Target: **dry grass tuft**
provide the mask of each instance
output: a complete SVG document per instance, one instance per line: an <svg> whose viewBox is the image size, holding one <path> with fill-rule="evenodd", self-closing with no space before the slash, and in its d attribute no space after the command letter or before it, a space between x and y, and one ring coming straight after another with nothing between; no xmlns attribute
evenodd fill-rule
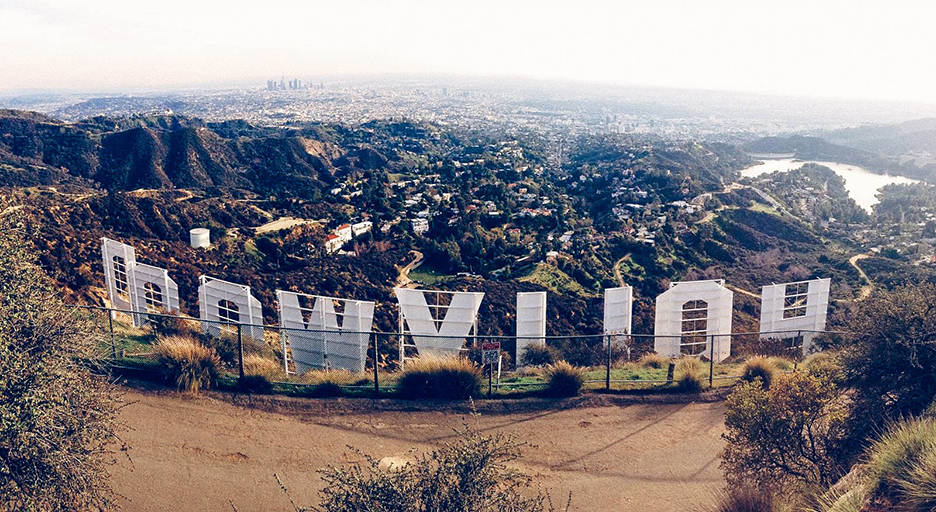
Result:
<svg viewBox="0 0 936 512"><path fill-rule="evenodd" d="M579 394L584 383L584 369L576 367L564 361L558 361L557 363L547 366L544 375L547 381L547 385L545 389L545 394L554 397L568 397L575 396Z"/></svg>
<svg viewBox="0 0 936 512"><path fill-rule="evenodd" d="M166 380L182 390L195 394L201 389L208 389L216 381L221 364L220 358L214 350L203 345L194 338L183 336L167 336L159 339L154 351L157 356Z"/></svg>
<svg viewBox="0 0 936 512"><path fill-rule="evenodd" d="M257 354L248 354L244 356L244 371L245 375L254 376L261 376L265 378L269 381L275 381L285 379L285 373L280 362Z"/></svg>
<svg viewBox="0 0 936 512"><path fill-rule="evenodd" d="M742 370L741 381L750 382L760 379L762 386L766 389L770 387L776 368L771 361L772 358L761 356L754 356L747 359L743 365Z"/></svg>
<svg viewBox="0 0 936 512"><path fill-rule="evenodd" d="M688 357L683 357L676 362L674 374L674 380L678 390L687 393L698 393L704 388L705 384L704 370L702 362L696 358Z"/></svg>
<svg viewBox="0 0 936 512"><path fill-rule="evenodd" d="M422 356L406 363L404 371L398 381L398 391L404 398L434 398L463 399L479 396L481 391L481 369L469 360L457 357Z"/></svg>

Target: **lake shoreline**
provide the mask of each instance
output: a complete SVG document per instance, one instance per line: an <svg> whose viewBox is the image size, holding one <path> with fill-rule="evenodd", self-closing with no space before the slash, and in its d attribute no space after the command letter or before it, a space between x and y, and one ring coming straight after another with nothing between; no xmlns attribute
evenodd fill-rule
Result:
<svg viewBox="0 0 936 512"><path fill-rule="evenodd" d="M845 180L845 188L858 205L871 214L874 205L878 203L877 194L882 187L891 184L911 184L920 183L920 180L903 176L877 172L854 164L813 160L802 160L794 158L782 158L778 159L762 159L756 164L739 171L742 177L756 177L774 172L786 172L800 168L809 162L829 168Z"/></svg>

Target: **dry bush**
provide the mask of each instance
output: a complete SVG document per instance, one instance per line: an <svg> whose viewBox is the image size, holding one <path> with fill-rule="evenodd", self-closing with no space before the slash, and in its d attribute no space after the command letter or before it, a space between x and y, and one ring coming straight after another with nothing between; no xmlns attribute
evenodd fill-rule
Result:
<svg viewBox="0 0 936 512"><path fill-rule="evenodd" d="M714 512L788 512L793 510L788 501L784 499L768 486L743 485L729 488L718 497L715 506L710 510Z"/></svg>
<svg viewBox="0 0 936 512"><path fill-rule="evenodd" d="M518 377L538 377L542 376L543 370L542 368L532 367L521 367L516 370L513 374Z"/></svg>
<svg viewBox="0 0 936 512"><path fill-rule="evenodd" d="M325 483L318 510L330 512L354 512L365 510L374 512L487 511L537 512L554 510L548 496L532 493L532 478L519 470L514 462L519 458L525 445L509 434L496 433L485 435L465 427L454 442L420 456L401 466L388 467L381 465L379 460L357 451L365 461L343 467L330 466L321 472Z"/></svg>
<svg viewBox="0 0 936 512"><path fill-rule="evenodd" d="M265 378L269 381L281 380L285 378L285 373L280 362L257 354L249 354L244 356L244 375L261 376Z"/></svg>
<svg viewBox="0 0 936 512"><path fill-rule="evenodd" d="M544 392L547 396L556 397L569 397L578 395L580 392L584 383L584 369L575 367L564 361L560 361L552 365L547 366L544 372L544 376L547 382Z"/></svg>
<svg viewBox="0 0 936 512"><path fill-rule="evenodd" d="M221 365L221 361L215 350L207 347L191 337L175 336L159 338L154 351L162 368L163 375L167 382L172 383L180 389L195 394L201 389L208 389L216 381Z"/></svg>
<svg viewBox="0 0 936 512"><path fill-rule="evenodd" d="M301 378L304 383L315 385L327 383L331 383L341 386L359 385L363 382L366 383L371 381L367 374L361 374L342 369L337 370L310 370L304 373Z"/></svg>
<svg viewBox="0 0 936 512"><path fill-rule="evenodd" d="M406 363L404 371L398 380L397 390L404 398L432 398L463 399L479 396L481 392L481 369L469 360L457 357L421 356Z"/></svg>
<svg viewBox="0 0 936 512"><path fill-rule="evenodd" d="M647 353L638 360L638 364L645 367L659 369L667 367L670 361L670 359L655 353Z"/></svg>
<svg viewBox="0 0 936 512"><path fill-rule="evenodd" d="M35 510L52 511L108 509L115 506L114 495L108 485L108 463L113 461L112 449L122 445L116 434L121 427L116 418L120 397L107 379L98 375L104 368L94 359L103 338L100 327L86 316L62 303L60 291L35 263L34 250L25 234L25 226L14 224L10 215L0 214L0 510ZM5 210L6 201L0 198L0 211Z"/></svg>
<svg viewBox="0 0 936 512"><path fill-rule="evenodd" d="M770 364L774 366L777 370L784 371L788 371L793 370L795 366L795 362L786 357L776 356L771 356L767 358L767 359Z"/></svg>
<svg viewBox="0 0 936 512"><path fill-rule="evenodd" d="M754 356L747 359L743 365L740 380L746 382L753 382L758 379L764 388L769 388L774 376L776 369L768 357L761 356Z"/></svg>
<svg viewBox="0 0 936 512"><path fill-rule="evenodd" d="M698 359L689 357L683 357L676 362L674 373L674 380L679 391L687 393L696 393L701 392L704 388L706 383L703 365Z"/></svg>

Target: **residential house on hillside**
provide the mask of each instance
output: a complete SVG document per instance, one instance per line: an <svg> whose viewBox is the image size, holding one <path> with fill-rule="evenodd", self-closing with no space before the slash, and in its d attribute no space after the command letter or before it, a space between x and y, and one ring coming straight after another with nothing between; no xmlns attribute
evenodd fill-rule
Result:
<svg viewBox="0 0 936 512"><path fill-rule="evenodd" d="M342 224L336 229L335 233L342 241L342 243L346 243L351 241L353 236L353 232L350 224Z"/></svg>
<svg viewBox="0 0 936 512"><path fill-rule="evenodd" d="M334 234L330 234L326 236L325 245L325 249L327 254L332 254L340 250L344 243L338 235Z"/></svg>

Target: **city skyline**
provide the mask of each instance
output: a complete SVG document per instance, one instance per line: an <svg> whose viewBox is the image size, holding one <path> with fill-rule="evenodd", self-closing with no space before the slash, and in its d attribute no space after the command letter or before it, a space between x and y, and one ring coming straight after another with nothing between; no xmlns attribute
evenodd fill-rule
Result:
<svg viewBox="0 0 936 512"><path fill-rule="evenodd" d="M653 4L594 2L575 4L515 2L503 5L485 1L459 5L436 5L410 0L390 4L358 0L337 5L316 3L263 5L242 2L221 10L204 3L172 0L155 5L128 5L107 0L84 4L70 0L10 1L0 5L0 42L6 50L0 60L0 95L32 91L108 91L174 88L198 84L243 82L263 77L343 75L431 74L522 78L618 85L718 90L787 95L936 103L936 77L923 65L936 37L924 25L936 12L936 6L884 6L868 2L787 3L780 9L730 1L694 3L670 1Z"/></svg>

